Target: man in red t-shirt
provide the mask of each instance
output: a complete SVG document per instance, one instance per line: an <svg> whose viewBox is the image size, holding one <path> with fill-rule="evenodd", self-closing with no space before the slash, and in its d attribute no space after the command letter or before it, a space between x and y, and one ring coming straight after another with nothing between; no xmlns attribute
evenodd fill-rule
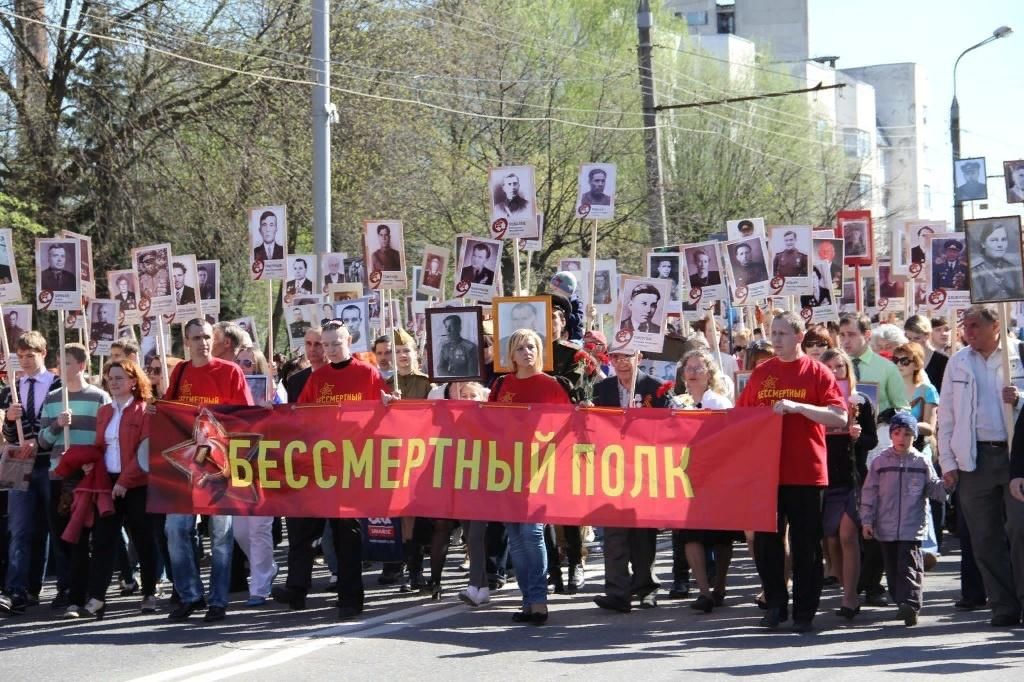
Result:
<svg viewBox="0 0 1024 682"><path fill-rule="evenodd" d="M329 321L323 327L320 336L328 363L311 373L296 402L302 404L338 405L347 401L379 400L389 390L376 367L351 356L349 331L341 322ZM325 519L288 517L287 524L289 540L287 581L285 587L274 587L271 594L274 600L295 609L305 609L305 598L311 586L315 542L323 535ZM363 611L364 593L362 579L362 538L359 519L328 519L328 523L332 532L338 567L338 616L342 619L352 619Z"/></svg>
<svg viewBox="0 0 1024 682"><path fill-rule="evenodd" d="M222 405L254 405L253 400L241 369L236 364L212 357L213 330L210 324L197 317L186 324L184 333L191 360L178 364L171 373L166 400L182 402L200 407ZM172 621L186 620L193 612L207 605L198 569L193 540L197 518L196 514L167 514L165 525L175 592L180 601L178 605L168 616ZM208 608L204 618L205 623L224 620L228 603L233 545L231 515L215 515L208 518L212 547L212 562Z"/></svg>
<svg viewBox="0 0 1024 682"><path fill-rule="evenodd" d="M825 366L802 352L803 324L799 315L785 311L771 322L771 339L776 356L756 368L737 403L737 407L771 406L783 419L778 502L778 530L774 532L756 532L754 542L755 562L763 585L768 611L760 623L773 629L787 619L789 595L786 588L784 534L788 522L793 579L793 630L800 632L810 631L818 607L823 581L822 552L822 491L828 483L824 427L846 426L847 412L844 399L832 374Z"/></svg>

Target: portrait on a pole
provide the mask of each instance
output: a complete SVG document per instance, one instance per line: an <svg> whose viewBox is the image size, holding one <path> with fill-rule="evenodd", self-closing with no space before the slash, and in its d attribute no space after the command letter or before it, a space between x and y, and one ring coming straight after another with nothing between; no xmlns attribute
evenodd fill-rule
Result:
<svg viewBox="0 0 1024 682"><path fill-rule="evenodd" d="M1009 161L1004 162L1004 179L1006 187L1006 199L1007 203L1024 203L1024 159L1021 160Z"/></svg>
<svg viewBox="0 0 1024 682"><path fill-rule="evenodd" d="M89 302L89 335L91 352L101 356L109 356L112 342L117 338L117 321L118 317L117 304L112 300L108 299L104 300L97 299Z"/></svg>
<svg viewBox="0 0 1024 682"><path fill-rule="evenodd" d="M368 281L370 289L381 290L401 290L407 288L407 277L405 261L405 242L402 222L395 220L367 220L363 222L364 232L364 247L365 261L368 266Z"/></svg>
<svg viewBox="0 0 1024 682"><path fill-rule="evenodd" d="M968 250L968 257L971 303L988 303L1024 300L1024 272L1022 268L1021 222L1020 216L1005 216L964 221Z"/></svg>
<svg viewBox="0 0 1024 682"><path fill-rule="evenodd" d="M660 353L663 349L671 283L668 279L655 277L643 278L627 275L623 275L621 279L615 323L614 335L609 341L609 352L631 352L636 351Z"/></svg>
<svg viewBox="0 0 1024 682"><path fill-rule="evenodd" d="M172 291L176 306L175 321L180 323L201 316L202 311L199 299L198 272L195 254L174 255L171 270L172 280Z"/></svg>
<svg viewBox="0 0 1024 682"><path fill-rule="evenodd" d="M482 339L483 335L482 320L482 309L476 305L471 307L429 308L425 310L427 340L428 376L434 382L469 381L482 379L484 361Z"/></svg>
<svg viewBox="0 0 1024 682"><path fill-rule="evenodd" d="M761 236L753 236L734 241L726 242L725 247L727 256L726 260L733 302L738 305L745 305L770 295L770 279L768 271L768 255L765 238Z"/></svg>
<svg viewBox="0 0 1024 682"><path fill-rule="evenodd" d="M811 295L813 286L811 275L812 227L805 225L772 225L769 232L772 257L772 293L776 295Z"/></svg>
<svg viewBox="0 0 1024 682"><path fill-rule="evenodd" d="M489 169L490 217L490 237L497 239L535 239L539 237L534 166L510 166Z"/></svg>
<svg viewBox="0 0 1024 682"><path fill-rule="evenodd" d="M767 237L764 218L742 218L744 219L732 220L726 222L728 240L733 241L755 236Z"/></svg>
<svg viewBox="0 0 1024 682"><path fill-rule="evenodd" d="M616 187L616 165L606 163L586 163L581 166L578 182L579 186L576 207L577 216L584 219L614 219L614 199Z"/></svg>
<svg viewBox="0 0 1024 682"><path fill-rule="evenodd" d="M197 269L198 289L202 311L204 315L220 315L220 260L212 260L197 260Z"/></svg>
<svg viewBox="0 0 1024 682"><path fill-rule="evenodd" d="M285 305L293 304L296 298L318 294L316 283L316 258L311 254L288 254L287 259L287 276L283 290L283 301Z"/></svg>
<svg viewBox="0 0 1024 682"><path fill-rule="evenodd" d="M983 156L974 158L960 159L954 161L955 202L982 200L987 199L986 165Z"/></svg>
<svg viewBox="0 0 1024 682"><path fill-rule="evenodd" d="M22 295L16 265L12 228L1 228L0 233L0 303L5 304L21 300Z"/></svg>
<svg viewBox="0 0 1024 682"><path fill-rule="evenodd" d="M416 291L440 298L444 297L444 281L451 252L446 248L429 245L424 247L424 252L422 266L419 272L420 276Z"/></svg>
<svg viewBox="0 0 1024 682"><path fill-rule="evenodd" d="M250 262L250 276L252 280L285 279L286 273L287 215L286 206L266 206L249 209Z"/></svg>
<svg viewBox="0 0 1024 682"><path fill-rule="evenodd" d="M553 371L552 329L552 301L550 296L536 296L532 297L496 297L492 304L496 352L493 354L495 372L513 372L509 343L514 332L521 329L527 329L537 333L541 341L544 367L544 371Z"/></svg>
<svg viewBox="0 0 1024 682"><path fill-rule="evenodd" d="M64 238L36 239L36 297L37 307L41 310L81 310L82 302L82 282L79 271L80 263L78 254L79 242L74 239Z"/></svg>
<svg viewBox="0 0 1024 682"><path fill-rule="evenodd" d="M320 255L319 271L321 280L321 293L328 294L328 288L332 285L345 283L347 281L345 275L345 264L346 254L341 252L328 252Z"/></svg>
<svg viewBox="0 0 1024 682"><path fill-rule="evenodd" d="M502 241L471 237L467 237L462 240L461 251L458 267L458 276L455 287L454 296L465 297L480 301L489 302L496 293L496 283L500 276L499 267Z"/></svg>

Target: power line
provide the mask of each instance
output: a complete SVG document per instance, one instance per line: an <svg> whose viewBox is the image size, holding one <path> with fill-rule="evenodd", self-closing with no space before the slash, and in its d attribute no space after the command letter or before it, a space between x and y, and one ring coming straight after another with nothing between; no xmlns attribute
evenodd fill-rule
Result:
<svg viewBox="0 0 1024 682"><path fill-rule="evenodd" d="M746 96L723 99L681 104L655 106L654 110L659 111L692 108L698 108L723 104L731 102L750 101L758 100L833 89L844 88L845 84L837 84L825 86L820 81L817 85L807 88L768 93L764 93Z"/></svg>

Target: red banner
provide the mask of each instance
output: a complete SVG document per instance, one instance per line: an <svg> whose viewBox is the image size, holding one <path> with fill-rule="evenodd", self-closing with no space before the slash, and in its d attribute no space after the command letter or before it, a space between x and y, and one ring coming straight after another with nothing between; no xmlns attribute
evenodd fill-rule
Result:
<svg viewBox="0 0 1024 682"><path fill-rule="evenodd" d="M724 412L671 411L666 409L582 409L560 406L518 406L456 401L402 401L386 406L376 402L355 402L337 406L278 406L274 408L203 408L160 402L153 429L148 507L152 512L327 517L415 516L468 520L551 522L572 525L749 530L774 530L782 421L767 408L739 408Z"/></svg>

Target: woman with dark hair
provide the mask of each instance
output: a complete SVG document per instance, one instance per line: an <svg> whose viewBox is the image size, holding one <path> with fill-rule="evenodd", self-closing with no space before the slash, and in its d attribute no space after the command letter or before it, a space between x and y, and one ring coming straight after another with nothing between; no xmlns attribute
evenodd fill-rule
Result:
<svg viewBox="0 0 1024 682"><path fill-rule="evenodd" d="M96 446L103 451L103 461L110 480L114 511L108 516L97 516L91 533L92 549L88 573L88 601L76 612L67 612L68 617L91 616L101 620L105 612L106 592L113 574L116 551L122 524L127 526L139 558L143 596L141 610L145 613L156 611L156 551L151 516L146 511L146 503L149 463L149 417L147 407L152 398L151 384L140 366L128 359L107 363L102 376L113 402L99 408L96 419ZM82 551L89 551L87 543Z"/></svg>
<svg viewBox="0 0 1024 682"><path fill-rule="evenodd" d="M1024 292L1021 285L1020 262L1007 257L1009 253L1019 252L1017 244L1012 251L1007 226L999 222L990 222L982 226L976 242L972 240L971 245L978 244L979 250L978 254L973 253L970 271L971 281L972 299L981 302L1016 300L1024 298Z"/></svg>
<svg viewBox="0 0 1024 682"><path fill-rule="evenodd" d="M813 325L806 330L801 346L806 354L819 361L823 353L827 350L835 347L832 337L827 333L827 328L821 325Z"/></svg>

